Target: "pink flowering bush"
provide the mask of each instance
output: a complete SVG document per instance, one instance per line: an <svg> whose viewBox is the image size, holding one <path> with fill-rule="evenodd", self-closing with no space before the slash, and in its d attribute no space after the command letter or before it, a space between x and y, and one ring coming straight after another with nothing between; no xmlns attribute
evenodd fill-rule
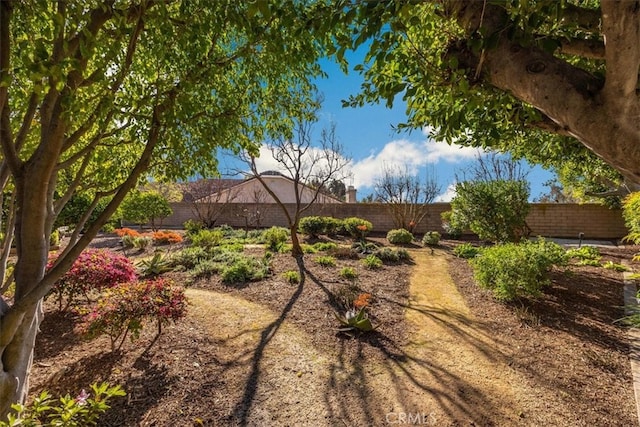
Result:
<svg viewBox="0 0 640 427"><path fill-rule="evenodd" d="M176 286L173 281L162 279L156 279L127 283L123 283L105 290L102 296L89 311L83 317L80 327L81 332L93 337L105 334L110 337L112 351L121 347L127 335L130 335L132 341L138 339L145 323L149 321L156 321L158 326L158 333L156 337L160 335L163 325L186 316L187 302L183 288Z"/></svg>
<svg viewBox="0 0 640 427"><path fill-rule="evenodd" d="M87 249L80 254L69 271L60 279L56 283L52 291L58 298L60 309L63 309L63 301L66 297L67 303L64 308L68 308L79 295L84 295L86 299L90 301L89 295L91 291L98 291L115 286L120 283L135 281L137 277L135 267L129 259L112 251L101 249ZM55 259L49 261L49 267L54 263Z"/></svg>

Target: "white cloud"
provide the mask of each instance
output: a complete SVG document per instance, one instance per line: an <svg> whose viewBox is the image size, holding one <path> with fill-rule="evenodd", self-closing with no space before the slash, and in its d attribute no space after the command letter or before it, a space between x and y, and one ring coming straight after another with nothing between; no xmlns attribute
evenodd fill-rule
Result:
<svg viewBox="0 0 640 427"><path fill-rule="evenodd" d="M455 182L451 184L450 184L443 193L437 196L434 201L437 202L450 202L456 195L455 186L456 188L456 184Z"/></svg>
<svg viewBox="0 0 640 427"><path fill-rule="evenodd" d="M263 172L272 170L281 171L283 167L273 156L271 151L268 146L262 144L259 150L259 155L255 160L258 172Z"/></svg>
<svg viewBox="0 0 640 427"><path fill-rule="evenodd" d="M479 148L465 147L455 144L449 144L442 142L436 142L428 138L428 131L426 128L422 131L426 138L423 142L415 142L404 139L390 141L377 153L373 153L363 159L352 162L352 168L355 188L371 187L378 178L382 176L385 167L407 169L411 173L418 173L420 168L430 165L435 165L440 162L457 163L473 159L482 152Z"/></svg>
<svg viewBox="0 0 640 427"><path fill-rule="evenodd" d="M296 157L297 153L292 153L294 160L282 159L290 166L289 170L282 162L275 159L272 151L269 146L263 144L259 150L259 157L255 158L256 167L258 172L273 171L278 171L289 177L299 161ZM321 148L315 147L309 147L302 157L302 170L304 174L308 173L309 167L313 166L312 170L317 173L328 168L327 155ZM337 156L331 160L335 163L331 167L335 169L338 164L348 164L347 160L334 152L331 156ZM345 173L344 169L339 173Z"/></svg>

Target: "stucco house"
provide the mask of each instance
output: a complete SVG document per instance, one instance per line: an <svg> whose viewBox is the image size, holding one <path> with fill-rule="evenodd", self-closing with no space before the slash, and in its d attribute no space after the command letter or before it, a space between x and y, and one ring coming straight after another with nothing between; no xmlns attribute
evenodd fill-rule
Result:
<svg viewBox="0 0 640 427"><path fill-rule="evenodd" d="M265 189L263 185L256 177L252 176L246 179L230 179L210 180L200 182L198 191L185 190L185 201L216 203L263 203L268 204L277 203L274 199ZM259 174L262 179L281 202L287 204L296 202L294 189L295 181L275 171L269 171ZM301 197L301 203L305 204L311 202L315 194L315 189L303 184L299 183L299 193ZM329 194L319 193L316 202L321 204L332 203L343 203L345 202ZM347 202L355 203L355 190L352 186L347 192ZM193 188L198 187L198 181L191 184Z"/></svg>

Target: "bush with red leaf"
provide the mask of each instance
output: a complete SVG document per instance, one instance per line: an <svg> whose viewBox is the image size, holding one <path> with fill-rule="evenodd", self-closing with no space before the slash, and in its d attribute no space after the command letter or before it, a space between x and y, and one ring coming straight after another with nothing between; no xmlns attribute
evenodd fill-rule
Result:
<svg viewBox="0 0 640 427"><path fill-rule="evenodd" d="M137 277L135 267L129 259L112 251L101 249L87 249L80 254L69 271L55 283L52 292L58 298L60 309L63 310L63 302L66 297L67 302L64 308L68 308L80 294L90 301L90 293L112 287L120 283L135 281ZM54 263L55 259L49 261L49 267Z"/></svg>
<svg viewBox="0 0 640 427"><path fill-rule="evenodd" d="M185 316L188 304L183 288L175 285L173 281L162 279L155 279L121 284L105 290L102 296L84 316L79 330L91 337L107 334L110 338L112 351L120 348L129 333L132 341L139 338L145 322L150 321L156 321L158 326L157 338L162 330L162 326Z"/></svg>

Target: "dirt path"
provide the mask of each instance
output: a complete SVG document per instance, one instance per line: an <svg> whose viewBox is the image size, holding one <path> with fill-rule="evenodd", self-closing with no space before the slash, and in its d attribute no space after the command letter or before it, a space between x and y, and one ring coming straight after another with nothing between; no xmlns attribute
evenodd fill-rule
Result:
<svg viewBox="0 0 640 427"><path fill-rule="evenodd" d="M522 382L504 362L496 349L498 345L489 335L484 327L473 317L450 277L445 252L437 250L432 253L425 251L412 252L416 265L411 278L410 293L411 297L407 315L412 340L405 350L410 357L406 365L407 377L412 378L407 383L407 396L418 395L417 399L410 399L414 409L408 411L428 412L442 425L459 423L463 425L506 425L521 424L525 415L518 395L522 395Z"/></svg>

